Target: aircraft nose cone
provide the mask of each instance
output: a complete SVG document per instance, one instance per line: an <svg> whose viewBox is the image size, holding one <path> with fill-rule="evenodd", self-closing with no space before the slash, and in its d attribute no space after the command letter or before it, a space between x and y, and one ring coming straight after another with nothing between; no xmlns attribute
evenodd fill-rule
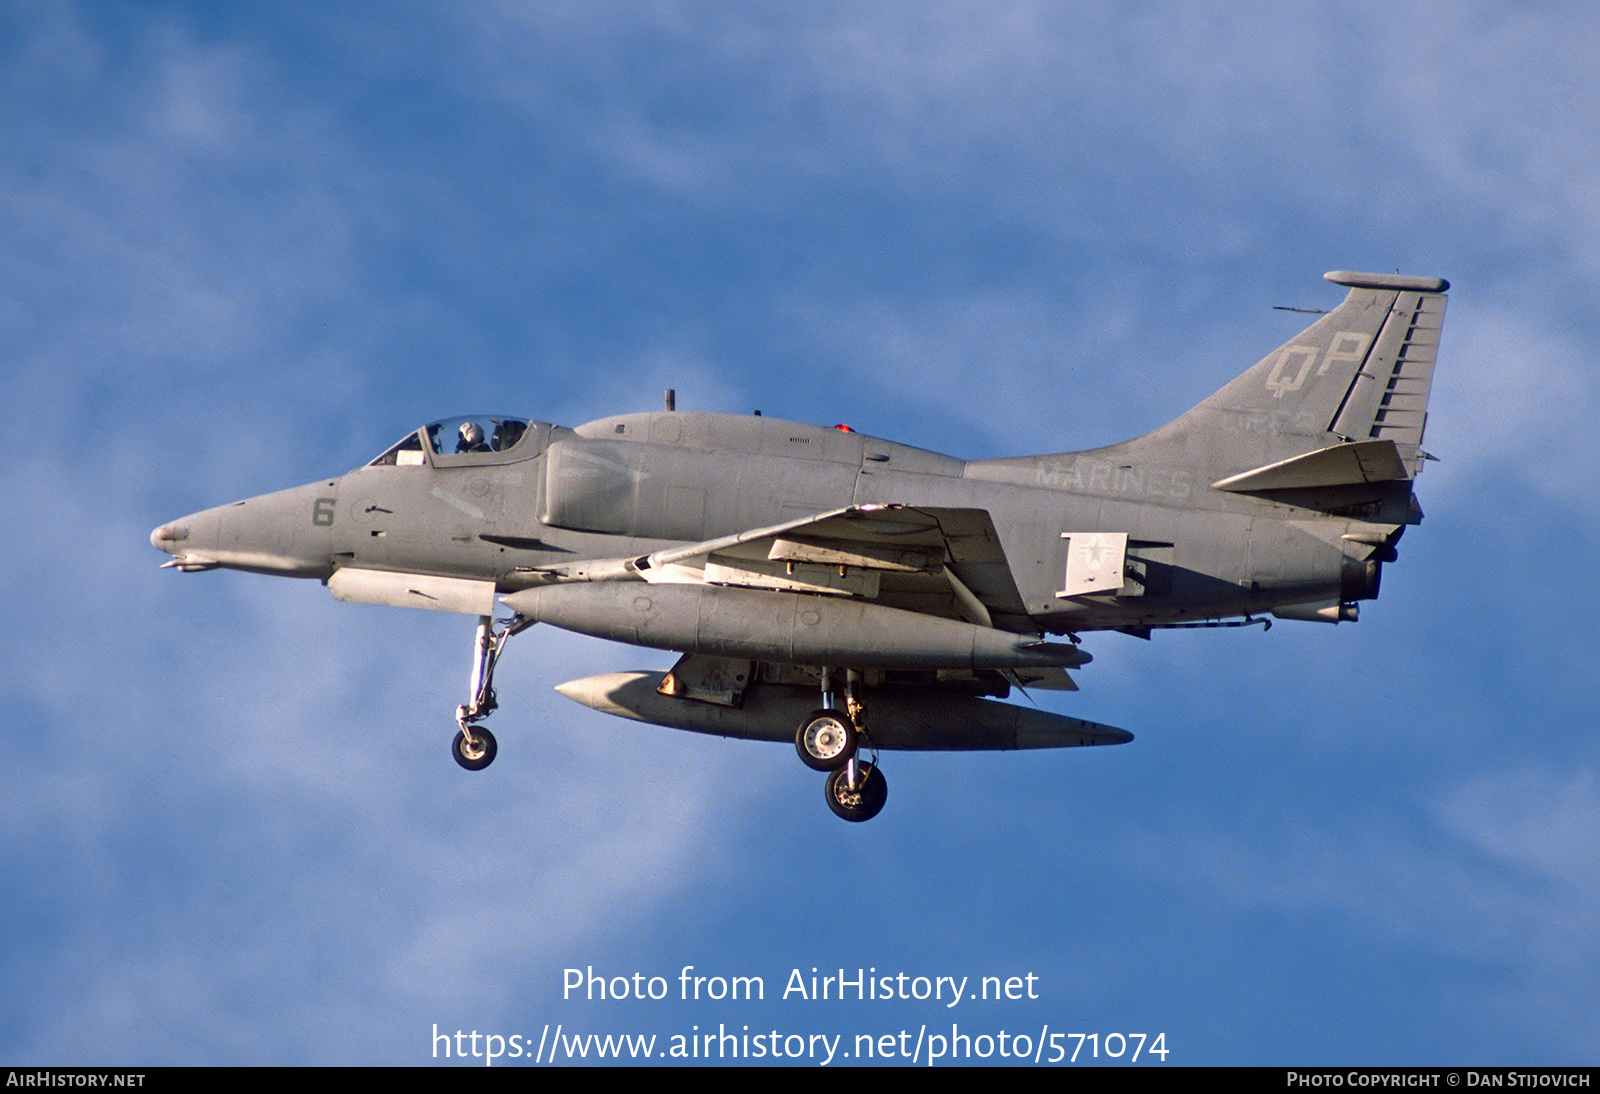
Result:
<svg viewBox="0 0 1600 1094"><path fill-rule="evenodd" d="M176 553L179 543L188 538L189 534L188 528L178 524L169 523L158 527L151 532L150 541L153 547L168 553Z"/></svg>

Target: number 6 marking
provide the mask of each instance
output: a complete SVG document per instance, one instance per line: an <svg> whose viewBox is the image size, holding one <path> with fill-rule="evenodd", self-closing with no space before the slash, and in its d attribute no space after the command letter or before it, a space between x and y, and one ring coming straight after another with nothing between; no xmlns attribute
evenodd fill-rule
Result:
<svg viewBox="0 0 1600 1094"><path fill-rule="evenodd" d="M336 499L324 497L315 500L312 513L312 522L314 526L330 526L334 524L335 503Z"/></svg>

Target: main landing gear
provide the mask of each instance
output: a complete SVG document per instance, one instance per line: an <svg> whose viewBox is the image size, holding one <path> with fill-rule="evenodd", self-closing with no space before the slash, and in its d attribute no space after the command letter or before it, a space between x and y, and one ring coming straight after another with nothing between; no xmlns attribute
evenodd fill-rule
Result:
<svg viewBox="0 0 1600 1094"><path fill-rule="evenodd" d="M822 708L809 715L797 729L795 743L800 760L813 770L830 772L825 783L825 797L831 810L842 819L858 823L873 818L882 810L887 798L887 781L875 764L855 758L862 734L859 728L864 721L864 709L857 695L859 673L846 673L846 703L839 707L832 686L832 671L824 668L822 672Z"/></svg>
<svg viewBox="0 0 1600 1094"><path fill-rule="evenodd" d="M796 749L801 761L814 771L837 771L854 756L857 748L857 731L849 713L836 709L822 709L808 716L798 729L796 737Z"/></svg>
<svg viewBox="0 0 1600 1094"><path fill-rule="evenodd" d="M887 782L881 772L872 763L852 759L848 764L828 776L825 786L825 798L831 810L838 816L847 821L860 822L872 819L883 809L887 798Z"/></svg>
<svg viewBox="0 0 1600 1094"><path fill-rule="evenodd" d="M493 673L505 644L512 635L530 625L518 615L497 630L492 616L481 616L478 624L471 681L472 695L469 703L458 706L455 717L460 728L452 743L452 754L456 762L465 769L475 771L485 768L494 760L497 753L497 741L488 729L478 724L489 716L498 706L493 686Z"/></svg>

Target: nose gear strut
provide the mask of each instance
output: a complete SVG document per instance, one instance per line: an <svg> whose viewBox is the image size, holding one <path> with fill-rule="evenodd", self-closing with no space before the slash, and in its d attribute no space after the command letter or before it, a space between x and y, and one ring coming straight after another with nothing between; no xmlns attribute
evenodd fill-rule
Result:
<svg viewBox="0 0 1600 1094"><path fill-rule="evenodd" d="M457 707L456 719L460 728L452 744L452 754L458 764L468 770L482 770L493 761L497 753L497 742L488 729L480 725L498 706L493 684L493 673L506 643L511 636L531 625L531 621L519 615L514 616L497 629L492 615L479 616L474 649L470 702Z"/></svg>

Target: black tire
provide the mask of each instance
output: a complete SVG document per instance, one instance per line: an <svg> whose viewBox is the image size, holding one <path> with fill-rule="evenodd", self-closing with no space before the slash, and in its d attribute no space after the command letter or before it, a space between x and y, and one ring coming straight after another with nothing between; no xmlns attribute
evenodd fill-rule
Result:
<svg viewBox="0 0 1600 1094"><path fill-rule="evenodd" d="M844 766L856 752L858 734L847 712L836 709L826 709L813 712L799 726L795 739L796 751L803 763L814 771L834 771Z"/></svg>
<svg viewBox="0 0 1600 1094"><path fill-rule="evenodd" d="M856 765L858 773L858 786L852 790L847 783L848 768L843 768L829 775L825 784L825 796L830 809L843 820L854 822L862 822L872 819L883 809L887 799L887 782L883 774L873 764L859 760Z"/></svg>
<svg viewBox="0 0 1600 1094"><path fill-rule="evenodd" d="M495 737L484 727L473 727L473 735L478 744L478 748L470 748L464 733L458 731L452 743L452 754L456 762L463 768L470 771L480 770L490 765L497 755L497 743Z"/></svg>

